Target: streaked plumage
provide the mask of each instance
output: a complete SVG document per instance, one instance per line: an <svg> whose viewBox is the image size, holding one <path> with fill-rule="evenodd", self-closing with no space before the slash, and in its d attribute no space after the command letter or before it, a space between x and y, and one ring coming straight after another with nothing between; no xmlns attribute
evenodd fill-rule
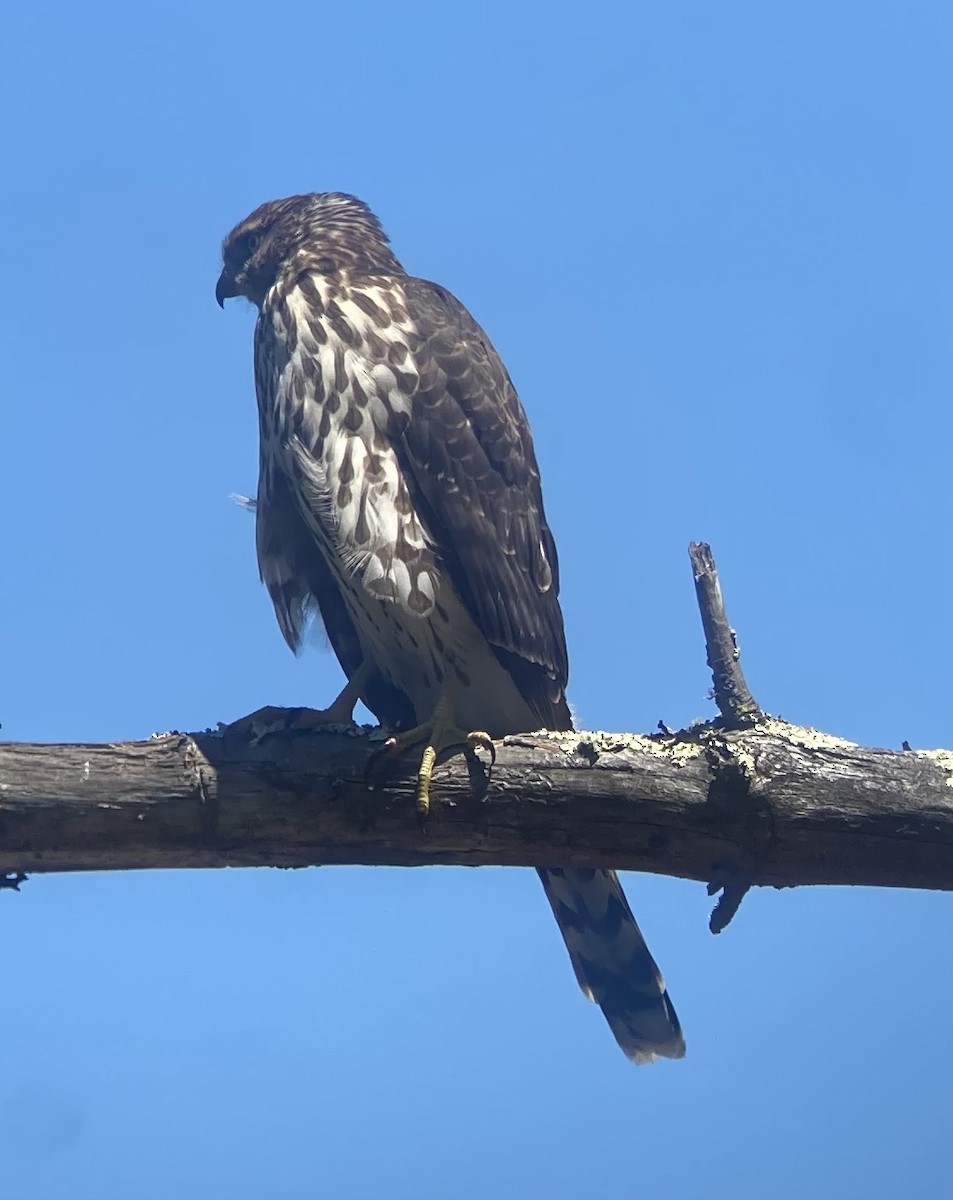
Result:
<svg viewBox="0 0 953 1200"><path fill-rule="evenodd" d="M558 559L546 518L529 427L512 382L486 335L449 291L404 272L373 213L354 197L334 193L297 196L263 205L237 226L225 239L217 299L244 294L260 308L254 341L261 449L257 513L258 562L286 641L297 650L308 615L317 610L347 677L361 680L360 697L383 724L398 729L429 721L439 701L460 729L487 730L492 737L540 728L571 729L565 694L568 664L558 593ZM613 872L551 869L540 873L583 990L600 1004L623 1050L636 1061L684 1053L677 1019Z"/></svg>

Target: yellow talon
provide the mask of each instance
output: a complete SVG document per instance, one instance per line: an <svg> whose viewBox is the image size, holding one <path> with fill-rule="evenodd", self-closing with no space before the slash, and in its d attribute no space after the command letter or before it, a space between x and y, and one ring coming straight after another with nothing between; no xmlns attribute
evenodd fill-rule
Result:
<svg viewBox="0 0 953 1200"><path fill-rule="evenodd" d="M496 750L494 742L486 732L482 731L475 731L468 734L466 740L466 746L470 751L474 751L479 748L484 750L490 754L490 766L494 766L496 759Z"/></svg>
<svg viewBox="0 0 953 1200"><path fill-rule="evenodd" d="M490 754L490 767L495 763L496 753L494 744L488 733L482 731L464 732L452 721L449 703L443 698L435 707L431 720L414 728L389 737L368 765L366 777L370 785L373 775L373 769L382 756L397 757L412 746L425 742L416 777L415 793L416 809L422 823L430 812L430 795L433 773L438 757L456 749L471 757L478 748Z"/></svg>

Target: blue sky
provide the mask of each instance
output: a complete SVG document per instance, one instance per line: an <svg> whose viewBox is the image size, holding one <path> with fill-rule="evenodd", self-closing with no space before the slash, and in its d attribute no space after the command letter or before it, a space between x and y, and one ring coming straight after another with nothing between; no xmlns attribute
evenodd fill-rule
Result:
<svg viewBox="0 0 953 1200"><path fill-rule="evenodd" d="M220 237L260 201L302 190L351 190L373 204L408 269L449 286L475 313L505 357L533 423L549 513L561 553L574 704L588 727L643 730L713 713L685 546L693 538L713 543L751 686L766 709L870 745L950 745L950 447L953 442L953 160L948 151L953 69L953 16L945 3L558 5L255 6L16 5L5 17L2 352L5 398L0 420L5 578L0 608L0 721L9 740L109 741L229 721L265 703L323 705L338 687L337 666L318 648L296 661L284 648L254 564L253 523L227 497L255 489L257 433L251 374L252 310L213 303ZM939 1194L952 1182L953 910L949 896L842 888L755 892L723 936L710 937L703 885L631 875L626 886L686 1028L688 1058L637 1070L620 1056L598 1012L583 1001L532 871L319 869L41 877L0 900L5 1035L0 1053L0 1142L5 1190L37 1200L204 1197L617 1197L864 1200Z"/></svg>

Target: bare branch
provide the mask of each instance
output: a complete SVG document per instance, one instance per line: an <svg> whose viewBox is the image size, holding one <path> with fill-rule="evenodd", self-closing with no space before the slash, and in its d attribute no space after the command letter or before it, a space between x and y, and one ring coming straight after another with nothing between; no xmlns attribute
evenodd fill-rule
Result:
<svg viewBox="0 0 953 1200"><path fill-rule="evenodd" d="M710 546L705 543L691 543L689 549L698 601L706 642L708 664L712 672L714 697L725 726L731 728L742 728L751 725L760 715L761 710L748 689L740 664L740 654L735 633L728 621L715 563Z"/></svg>
<svg viewBox="0 0 953 1200"><path fill-rule="evenodd" d="M0 745L0 873L105 869L328 864L458 864L615 866L729 884L737 890L747 885L852 884L953 889L953 752L878 751L763 717L749 730L699 726L671 737L574 733L510 737L501 747L488 794L475 801L465 761L458 758L437 769L431 821L423 834L415 818L410 762L376 791L364 786L365 765L379 742L365 732L282 731L256 742L230 733L168 734L143 742L108 745Z"/></svg>
<svg viewBox="0 0 953 1200"><path fill-rule="evenodd" d="M690 549L720 720L675 733L659 722L660 734L543 733L505 738L488 788L474 789L473 764L459 758L437 769L427 831L416 820L410 765L370 791L366 765L380 745L380 735L352 728L316 731L305 710L273 710L265 735L248 719L203 735L171 733L142 742L107 745L0 745L0 887L17 888L27 872L106 869L325 864L585 866L627 868L710 881L709 893L724 890L710 921L713 933L725 928L751 885L859 884L953 890L953 751L877 751L769 718L760 711L743 679L710 548L701 542Z"/></svg>

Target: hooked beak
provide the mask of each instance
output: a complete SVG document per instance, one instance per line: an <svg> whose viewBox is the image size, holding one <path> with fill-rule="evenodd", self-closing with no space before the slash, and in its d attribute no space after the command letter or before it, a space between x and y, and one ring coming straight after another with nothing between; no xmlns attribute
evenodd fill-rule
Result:
<svg viewBox="0 0 953 1200"><path fill-rule="evenodd" d="M216 284L215 295L216 300L220 307L224 308L224 300L235 297L239 295L240 291L236 285L235 280L226 267L222 271Z"/></svg>

